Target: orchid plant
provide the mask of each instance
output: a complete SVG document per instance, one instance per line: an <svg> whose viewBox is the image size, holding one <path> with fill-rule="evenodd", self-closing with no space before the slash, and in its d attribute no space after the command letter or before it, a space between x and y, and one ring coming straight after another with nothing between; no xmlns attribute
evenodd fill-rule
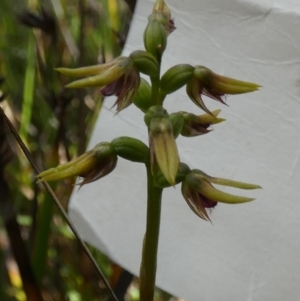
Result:
<svg viewBox="0 0 300 301"><path fill-rule="evenodd" d="M232 204L250 202L254 198L232 195L218 190L213 184L223 185L243 189L257 189L261 186L220 178L211 177L199 169L192 169L186 164L180 161L176 141L177 136L193 137L209 133L211 125L225 121L219 117L220 110L210 111L206 106L203 100L203 96L207 96L224 104L224 96L228 94L237 94L246 93L258 90L259 85L230 78L216 74L205 66L192 66L188 64L178 64L169 69L161 76L161 61L166 48L168 35L175 29L170 10L164 0L156 0L151 14L148 19L148 24L144 32L144 42L145 50L134 51L127 57L121 56L108 63L99 65L74 69L62 68L56 69L63 74L82 78L67 85L66 88L77 88L96 87L105 96L115 95L117 98L115 104L118 113L132 104L136 105L144 115L145 124L148 130L149 142L148 146L141 141L131 137L119 137L109 142L102 142L79 157L67 163L40 173L37 181L55 181L77 176L84 178L79 184L83 185L97 180L113 171L117 163L119 157L145 165L147 174L147 219L140 272L140 301L153 301L155 284L157 253L159 234L161 201L163 189L180 184L183 197L194 213L204 220L211 221L206 209L215 207L218 202ZM185 85L187 96L206 113L198 115L186 112L180 112L168 113L163 106L165 98L175 92ZM140 77L141 72L149 77L149 82Z"/></svg>

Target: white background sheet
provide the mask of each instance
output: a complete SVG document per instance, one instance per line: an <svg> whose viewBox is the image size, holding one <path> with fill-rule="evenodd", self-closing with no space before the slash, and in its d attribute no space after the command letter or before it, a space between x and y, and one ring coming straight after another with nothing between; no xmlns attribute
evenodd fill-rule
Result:
<svg viewBox="0 0 300 301"><path fill-rule="evenodd" d="M300 301L300 199L300 164L299 160L300 140L300 0L168 0L177 28L169 37L167 50L164 56L163 72L176 63L189 63L193 65L204 65L218 73L247 81L257 82L263 86L260 92L227 97L228 108L208 98L206 104L210 110L222 108L220 117L227 118L226 122L214 126L213 133L193 139L180 137L178 141L180 158L192 168L198 168L211 175L260 184L264 190L248 192L230 189L224 189L228 192L256 197L256 202L240 205L219 204L210 215L213 225L198 218L189 208L182 197L179 186L165 190L163 197L161 232L158 256L157 285L175 295L190 301L206 300L231 301ZM122 266L138 276L142 242L145 229L146 198L145 187L145 171L143 166L120 159L117 168L113 173L97 182L83 186L78 193L75 189L69 209L70 216L84 239L101 250ZM105 106L97 123L89 148L102 141L109 141L118 136L130 135L147 143L147 136L142 113L132 106L113 117L115 112L109 109L115 100L111 98L105 101ZM124 54L143 48L142 35L154 1L140 0L137 6ZM165 102L169 113L181 110L202 114L201 110L192 103L181 88L179 93L169 96Z"/></svg>

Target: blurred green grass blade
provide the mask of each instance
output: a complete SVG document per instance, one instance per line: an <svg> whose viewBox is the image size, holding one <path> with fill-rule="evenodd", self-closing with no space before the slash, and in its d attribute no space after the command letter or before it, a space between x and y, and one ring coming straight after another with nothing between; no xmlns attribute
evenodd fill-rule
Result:
<svg viewBox="0 0 300 301"><path fill-rule="evenodd" d="M57 18L60 31L68 49L73 59L77 60L79 56L79 51L72 35L69 27L67 21L67 17L64 10L62 1L58 0L51 0L52 5ZM75 17L76 19L76 15L75 13Z"/></svg>
<svg viewBox="0 0 300 301"><path fill-rule="evenodd" d="M107 0L108 9L110 20L110 25L113 31L118 32L120 27L119 16L119 5L120 5L117 0Z"/></svg>
<svg viewBox="0 0 300 301"><path fill-rule="evenodd" d="M103 96L99 94L101 93L99 92L95 92L93 96L94 102L93 107L91 110L91 114L88 116L86 117L89 119L89 123L88 124L89 128L87 131L87 142L89 143L94 128L99 116L100 116L103 104Z"/></svg>
<svg viewBox="0 0 300 301"><path fill-rule="evenodd" d="M29 36L27 51L27 62L24 81L23 96L22 110L21 117L20 131L19 132L21 137L26 141L28 131L31 120L32 110L32 106L34 97L35 75L35 50L34 39L32 35Z"/></svg>
<svg viewBox="0 0 300 301"><path fill-rule="evenodd" d="M101 44L103 50L104 60L106 62L110 61L121 52L116 42L117 38L116 34L119 30L119 24L118 20L119 14L118 7L119 1L115 0L102 0L101 2L104 12L108 12L101 16L99 29L102 39Z"/></svg>
<svg viewBox="0 0 300 301"><path fill-rule="evenodd" d="M33 265L33 269L35 273L36 278L40 282L44 273L47 258L48 247L48 243L51 227L52 218L53 210L53 203L51 198L47 193L43 202L40 208L40 213L37 231L34 248L32 261Z"/></svg>

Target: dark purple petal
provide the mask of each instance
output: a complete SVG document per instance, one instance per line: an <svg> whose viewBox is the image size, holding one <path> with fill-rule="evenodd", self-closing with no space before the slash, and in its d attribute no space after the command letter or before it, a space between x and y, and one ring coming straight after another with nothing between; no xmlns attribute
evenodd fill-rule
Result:
<svg viewBox="0 0 300 301"><path fill-rule="evenodd" d="M95 181L105 176L111 172L115 167L117 163L117 155L110 156L112 157L104 161L100 161L95 168L94 168L90 171L84 174L81 174L80 177L85 178L77 185L80 185L80 188L84 185Z"/></svg>
<svg viewBox="0 0 300 301"><path fill-rule="evenodd" d="M204 208L214 208L217 204L217 202L209 199L206 197L202 195L200 196L201 202Z"/></svg>
<svg viewBox="0 0 300 301"><path fill-rule="evenodd" d="M101 90L102 95L105 96L110 96L114 95L119 96L124 85L124 80L125 76L124 75L121 77L116 81L108 85L102 89Z"/></svg>

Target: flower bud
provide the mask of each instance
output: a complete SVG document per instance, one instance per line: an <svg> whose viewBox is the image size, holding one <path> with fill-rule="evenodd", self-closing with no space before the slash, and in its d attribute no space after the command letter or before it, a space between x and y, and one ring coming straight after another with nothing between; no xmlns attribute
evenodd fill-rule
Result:
<svg viewBox="0 0 300 301"><path fill-rule="evenodd" d="M115 167L117 163L117 156L113 148L110 143L106 142L102 142L97 145L91 150L87 152L75 159L69 162L47 170L42 172L37 176L38 182L45 181L53 181L65 179L78 176L85 178L80 184L80 186L94 181L110 173Z"/></svg>
<svg viewBox="0 0 300 301"><path fill-rule="evenodd" d="M140 84L138 89L132 100L132 101L141 111L145 112L150 108L152 104L151 101L151 87L147 81L145 79L141 78Z"/></svg>
<svg viewBox="0 0 300 301"><path fill-rule="evenodd" d="M171 19L171 13L170 9L164 0L156 0L154 4L152 12L155 14L156 13L162 13L167 17L170 19Z"/></svg>
<svg viewBox="0 0 300 301"><path fill-rule="evenodd" d="M176 176L178 169L179 163L179 159L177 147L173 134L172 124L166 110L159 106L152 106L147 112L144 117L145 122L149 128L149 140L151 160L152 171L153 173L155 164L156 162L167 181L172 185L174 185Z"/></svg>
<svg viewBox="0 0 300 301"><path fill-rule="evenodd" d="M225 119L217 117L221 110L216 110L211 112L211 114L195 115L191 113L181 112L184 120L184 124L182 128L181 135L187 137L192 137L202 135L210 132L211 130L209 129L211 125L219 123L225 121Z"/></svg>
<svg viewBox="0 0 300 301"><path fill-rule="evenodd" d="M133 60L128 57L118 57L111 62L106 64L86 67L79 68L75 69L61 68L57 68L56 70L66 75L77 77L87 76L89 77L77 80L65 86L68 88L77 88L98 87L102 87L107 85L117 80L127 72L133 68Z"/></svg>
<svg viewBox="0 0 300 301"><path fill-rule="evenodd" d="M156 118L160 117L160 118L168 116L168 114L166 110L161 106L151 106L147 111L144 117L145 124L146 124L148 128L150 127L150 123L152 119L152 118Z"/></svg>
<svg viewBox="0 0 300 301"><path fill-rule="evenodd" d="M117 155L125 159L133 162L146 163L150 161L150 155L149 148L141 141L137 139L131 137L127 137L123 136L124 137L119 137L112 140L111 144L114 148Z"/></svg>
<svg viewBox="0 0 300 301"><path fill-rule="evenodd" d="M229 186L246 189L254 189L261 188L260 186L251 184L243 183L225 179L218 178L214 178L207 175L198 169L195 169L190 171L182 182L182 193L184 198L189 206L196 215L205 220L210 220L205 208L212 208L216 206L218 202L230 204L236 204L249 202L255 199L247 197L233 195L223 192L215 188L211 183Z"/></svg>
<svg viewBox="0 0 300 301"><path fill-rule="evenodd" d="M153 14L149 16L148 21L149 19L149 22L155 18L157 20L162 24L163 24L168 34L169 34L175 30L176 28L174 24L174 22L171 16L171 11L170 9L164 0L157 0L154 5L153 8Z"/></svg>
<svg viewBox="0 0 300 301"><path fill-rule="evenodd" d="M195 66L195 68L193 76L186 86L186 90L189 97L194 103L210 115L211 113L205 105L202 99L202 95L207 96L224 104L224 98L226 94L238 94L252 92L259 89L260 86L254 83L246 82L237 80L216 74L207 68L202 66Z"/></svg>
<svg viewBox="0 0 300 301"><path fill-rule="evenodd" d="M181 133L184 126L185 121L182 114L179 112L177 113L173 113L170 115L170 119L172 124L174 138L176 139Z"/></svg>
<svg viewBox="0 0 300 301"><path fill-rule="evenodd" d="M167 43L167 33L165 28L159 21L155 20L149 22L145 30L144 35L144 45L146 50L150 53L156 58L161 58L162 55L166 47Z"/></svg>
<svg viewBox="0 0 300 301"><path fill-rule="evenodd" d="M187 174L190 172L190 168L184 163L180 163L179 166L175 180L175 184L178 184L182 182ZM158 170L155 176L156 184L161 187L164 188L166 188L172 186L167 180L164 176L160 169Z"/></svg>
<svg viewBox="0 0 300 301"><path fill-rule="evenodd" d="M172 92L176 91L188 83L192 77L194 72L194 68L190 65L186 64L180 64L172 67L168 70L164 74L161 79L160 90L161 88L162 93L167 94L174 93Z"/></svg>
<svg viewBox="0 0 300 301"><path fill-rule="evenodd" d="M152 162L156 161L161 170L168 182L172 185L174 185L179 163L179 159L178 154L176 143L173 135L171 122L167 116L162 118L152 118L150 125L150 147L152 151L151 154Z"/></svg>
<svg viewBox="0 0 300 301"><path fill-rule="evenodd" d="M258 90L260 86L254 83L246 82L227 77L216 74L209 69L203 66L195 66L194 75L202 84L207 90L215 91L219 94L239 94L251 92Z"/></svg>
<svg viewBox="0 0 300 301"><path fill-rule="evenodd" d="M154 77L158 75L159 73L159 69L157 61L153 55L148 52L144 51L135 51L131 53L129 57L134 61L134 65L137 69L140 72L150 76L150 77Z"/></svg>
<svg viewBox="0 0 300 301"><path fill-rule="evenodd" d="M152 106L151 97L151 87L147 81L145 79L141 78L140 84L138 89L133 98L132 101L141 111L145 112Z"/></svg>
<svg viewBox="0 0 300 301"><path fill-rule="evenodd" d="M75 69L60 68L56 69L66 75L75 76L87 76L89 77L72 82L65 87L70 88L75 88L98 87L103 96L117 95L117 99L114 106L117 106L117 111L119 112L129 106L132 102L132 100L140 84L140 75L137 69L135 68L133 59L129 57L118 57L111 62L106 64Z"/></svg>

